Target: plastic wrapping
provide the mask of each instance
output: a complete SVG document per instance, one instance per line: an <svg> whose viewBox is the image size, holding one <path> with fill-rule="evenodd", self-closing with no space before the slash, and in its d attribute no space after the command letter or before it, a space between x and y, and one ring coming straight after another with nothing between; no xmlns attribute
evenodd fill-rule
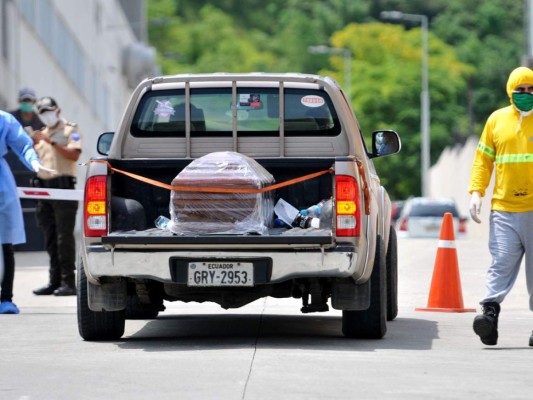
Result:
<svg viewBox="0 0 533 400"><path fill-rule="evenodd" d="M172 191L170 203L170 213L173 223L172 232L179 234L237 234L254 233L266 235L273 222L274 208L274 193L270 191L256 194L238 193L212 193ZM172 185L205 187L238 188L260 188L274 184L274 177L252 158L236 152L216 152L208 154L193 161L173 179Z"/></svg>

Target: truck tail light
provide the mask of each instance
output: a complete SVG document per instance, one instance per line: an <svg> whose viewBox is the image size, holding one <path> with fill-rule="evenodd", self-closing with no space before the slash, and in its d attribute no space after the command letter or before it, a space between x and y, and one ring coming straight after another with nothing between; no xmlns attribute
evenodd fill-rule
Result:
<svg viewBox="0 0 533 400"><path fill-rule="evenodd" d="M357 182L354 177L343 175L338 175L335 177L336 193L336 235L345 237L350 236L360 236L360 209L359 192Z"/></svg>
<svg viewBox="0 0 533 400"><path fill-rule="evenodd" d="M399 229L399 230L404 232L408 231L408 217L404 217L404 218L400 220Z"/></svg>
<svg viewBox="0 0 533 400"><path fill-rule="evenodd" d="M84 222L84 232L86 237L97 237L106 235L107 231L107 176L103 175L91 176L86 182L84 200L84 210L83 214Z"/></svg>
<svg viewBox="0 0 533 400"><path fill-rule="evenodd" d="M467 225L468 219L466 218L462 217L459 219L459 223L458 232L461 233L467 233Z"/></svg>

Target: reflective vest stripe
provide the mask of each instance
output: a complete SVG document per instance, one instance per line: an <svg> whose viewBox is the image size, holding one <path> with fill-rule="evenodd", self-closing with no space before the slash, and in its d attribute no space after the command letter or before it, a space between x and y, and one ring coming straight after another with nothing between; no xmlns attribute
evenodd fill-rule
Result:
<svg viewBox="0 0 533 400"><path fill-rule="evenodd" d="M479 143L477 147L477 149L491 158L493 158L495 157L495 153L494 149L490 147L485 144L481 143Z"/></svg>
<svg viewBox="0 0 533 400"><path fill-rule="evenodd" d="M496 156L495 160L496 164L515 163L524 163L533 162L533 154L531 153L526 153L522 154L512 154Z"/></svg>

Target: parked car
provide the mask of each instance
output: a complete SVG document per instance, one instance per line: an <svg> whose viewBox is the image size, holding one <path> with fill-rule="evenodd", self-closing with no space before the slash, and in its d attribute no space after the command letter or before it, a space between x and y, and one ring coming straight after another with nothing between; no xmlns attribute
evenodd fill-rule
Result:
<svg viewBox="0 0 533 400"><path fill-rule="evenodd" d="M444 198L413 197L407 200L400 216L396 223L396 228L400 237L418 237L439 238L441 227L444 214L448 212L452 214L455 234L455 237L466 234L466 228L467 218L460 216L454 199Z"/></svg>
<svg viewBox="0 0 533 400"><path fill-rule="evenodd" d="M397 201L392 201L391 216L391 223L394 225L397 221L399 218L401 214L406 201L404 200L395 200Z"/></svg>

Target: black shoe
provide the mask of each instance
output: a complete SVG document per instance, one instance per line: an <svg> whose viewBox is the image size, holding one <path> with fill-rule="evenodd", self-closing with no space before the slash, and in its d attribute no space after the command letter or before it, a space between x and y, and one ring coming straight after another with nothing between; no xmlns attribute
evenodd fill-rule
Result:
<svg viewBox="0 0 533 400"><path fill-rule="evenodd" d="M529 339L529 346L533 347L533 332Z"/></svg>
<svg viewBox="0 0 533 400"><path fill-rule="evenodd" d="M496 345L498 338L498 318L500 310L500 305L494 301L482 304L483 314L475 317L473 324L474 331L480 338L483 344L488 345Z"/></svg>
<svg viewBox="0 0 533 400"><path fill-rule="evenodd" d="M59 285L55 285L49 284L48 285L38 289L33 290L33 293L36 295L52 295L57 288L58 290Z"/></svg>
<svg viewBox="0 0 533 400"><path fill-rule="evenodd" d="M67 296L76 295L76 288L71 286L67 285L64 284L54 291L53 294L55 296Z"/></svg>

